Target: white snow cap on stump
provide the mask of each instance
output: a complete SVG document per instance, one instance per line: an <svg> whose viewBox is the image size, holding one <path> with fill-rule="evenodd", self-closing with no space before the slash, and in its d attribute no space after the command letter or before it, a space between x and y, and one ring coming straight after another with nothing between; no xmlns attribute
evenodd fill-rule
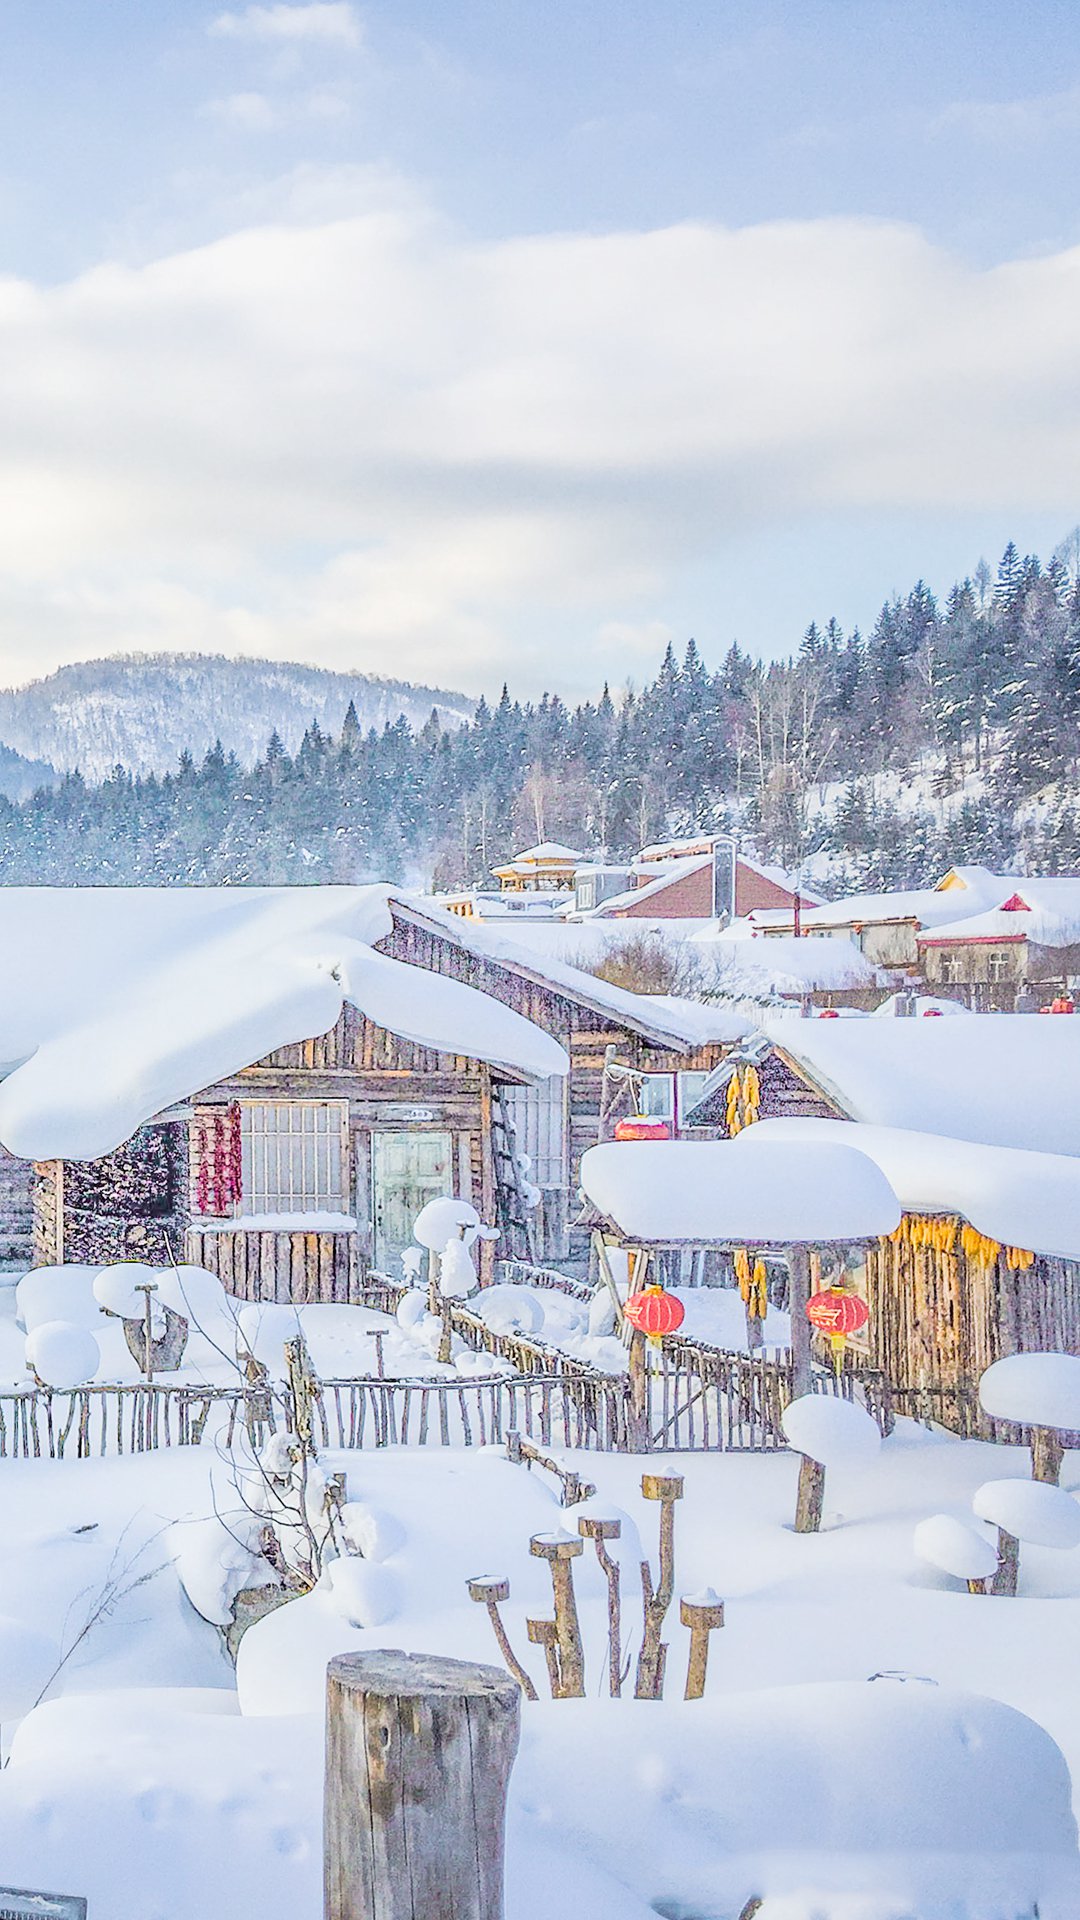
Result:
<svg viewBox="0 0 1080 1920"><path fill-rule="evenodd" d="M942 1513L934 1515L919 1523L914 1530L913 1543L917 1556L941 1571L963 1580L981 1580L991 1577L997 1569L998 1557L995 1545L982 1530L954 1516Z"/></svg>
<svg viewBox="0 0 1080 1920"><path fill-rule="evenodd" d="M979 1398L984 1411L993 1417L1022 1425L1071 1431L1080 1429L1080 1358L1059 1352L1013 1354L994 1363L982 1374L979 1385Z"/></svg>
<svg viewBox="0 0 1080 1920"><path fill-rule="evenodd" d="M100 1364L100 1349L94 1336L86 1330L72 1323L53 1320L37 1327L26 1338L26 1356L28 1365L45 1386L60 1391L71 1390L93 1379Z"/></svg>
<svg viewBox="0 0 1080 1920"><path fill-rule="evenodd" d="M872 1457L880 1450L881 1436L876 1422L860 1405L830 1394L809 1393L791 1401L784 1410L781 1422L785 1436L794 1449L827 1467Z"/></svg>
<svg viewBox="0 0 1080 1920"><path fill-rule="evenodd" d="M461 1229L465 1228L468 1241L474 1240L481 1223L477 1210L468 1202L447 1196L432 1200L421 1210L413 1225L413 1236L422 1247L439 1254L444 1252L452 1240L461 1238Z"/></svg>
<svg viewBox="0 0 1080 1920"><path fill-rule="evenodd" d="M1080 1506L1072 1495L1057 1485L1026 1479L1000 1479L986 1482L976 1490L973 1500L973 1510L978 1517L1005 1530L1023 1543L1065 1549L1080 1545Z"/></svg>
<svg viewBox="0 0 1080 1920"><path fill-rule="evenodd" d="M103 1267L94 1277L92 1290L95 1300L103 1310L124 1317L141 1317L145 1314L146 1296L138 1291L139 1286L151 1285L156 1291L159 1276L153 1268L143 1262L131 1261ZM156 1304L156 1296L151 1296L152 1303Z"/></svg>

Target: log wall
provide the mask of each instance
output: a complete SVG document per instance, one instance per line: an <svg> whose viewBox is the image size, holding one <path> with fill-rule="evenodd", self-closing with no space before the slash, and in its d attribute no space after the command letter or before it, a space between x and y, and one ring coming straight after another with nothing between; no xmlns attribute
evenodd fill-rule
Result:
<svg viewBox="0 0 1080 1920"><path fill-rule="evenodd" d="M1011 1270L1003 1253L990 1263L969 1258L958 1245L954 1252L914 1246L908 1239L879 1241L870 1249L867 1264L867 1295L871 1318L871 1363L886 1376L898 1412L936 1420L958 1433L990 1439L997 1431L978 1409L979 1375L995 1360L1011 1352L1053 1350L1080 1354L1080 1264L1040 1257L1027 1270Z"/></svg>
<svg viewBox="0 0 1080 1920"><path fill-rule="evenodd" d="M214 1229L195 1223L187 1230L185 1259L218 1275L228 1293L243 1300L300 1304L313 1303L362 1304L362 1269L359 1262L357 1235L346 1232L296 1232Z"/></svg>

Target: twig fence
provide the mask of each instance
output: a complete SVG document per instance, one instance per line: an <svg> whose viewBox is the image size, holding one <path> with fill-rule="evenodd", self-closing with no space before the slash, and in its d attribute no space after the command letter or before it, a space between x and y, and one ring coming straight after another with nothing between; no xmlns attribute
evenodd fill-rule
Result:
<svg viewBox="0 0 1080 1920"><path fill-rule="evenodd" d="M313 1411L320 1444L341 1449L505 1444L515 1434L529 1449L559 1447L602 1452L778 1451L786 1447L779 1420L794 1388L791 1356L737 1353L674 1337L644 1375L644 1400L636 1403L629 1373L610 1374L520 1333L496 1333L470 1308L456 1301L450 1310L453 1328L468 1346L505 1362L508 1371L476 1379L363 1377L321 1380ZM154 1382L93 1384L64 1393L33 1387L0 1393L0 1459L108 1457L205 1443L229 1449L240 1434L259 1448L276 1423L272 1398L265 1387ZM889 1394L881 1376L847 1370L838 1375L823 1370L815 1381L816 1390L863 1397L885 1431L892 1425ZM386 1275L372 1274L365 1285L365 1304L392 1315L405 1289ZM555 1287L561 1276L523 1265L517 1278ZM588 1300L590 1290L565 1281L560 1290Z"/></svg>

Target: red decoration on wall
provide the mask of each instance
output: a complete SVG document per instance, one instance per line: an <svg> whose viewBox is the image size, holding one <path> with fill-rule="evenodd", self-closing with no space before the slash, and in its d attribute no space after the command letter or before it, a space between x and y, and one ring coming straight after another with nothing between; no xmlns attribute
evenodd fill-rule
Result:
<svg viewBox="0 0 1080 1920"><path fill-rule="evenodd" d="M234 1103L227 1108L215 1110L212 1118L199 1124L196 1136L195 1205L198 1214L209 1217L230 1217L242 1198L242 1146L240 1106Z"/></svg>
<svg viewBox="0 0 1080 1920"><path fill-rule="evenodd" d="M663 1336L677 1331L684 1318L684 1308L681 1302L658 1285L650 1285L641 1291L630 1295L624 1304L623 1310L628 1321L654 1344L659 1344Z"/></svg>
<svg viewBox="0 0 1080 1920"><path fill-rule="evenodd" d="M672 1137L671 1123L663 1119L643 1116L632 1116L616 1121L613 1138L617 1141L644 1140L666 1140Z"/></svg>

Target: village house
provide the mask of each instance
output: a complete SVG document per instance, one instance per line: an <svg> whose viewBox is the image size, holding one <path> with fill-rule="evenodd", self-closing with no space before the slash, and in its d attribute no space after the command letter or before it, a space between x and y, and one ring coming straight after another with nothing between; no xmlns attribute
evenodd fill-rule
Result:
<svg viewBox="0 0 1080 1920"><path fill-rule="evenodd" d="M647 918L711 921L744 918L756 910L773 909L794 912L797 898L809 905L819 904L820 896L808 888L801 889L783 869L758 862L738 850L731 835L703 834L645 846L629 868L628 883L618 892L612 886L594 898L588 890L589 868L579 869L575 912L593 912L598 917L629 920Z"/></svg>
<svg viewBox="0 0 1080 1920"><path fill-rule="evenodd" d="M1043 1005L1055 995L1068 993L1080 980L1080 878L1021 879L999 905L974 916L935 926L917 936L923 976L929 988L945 990L971 1005L1012 1010L1023 996L1034 996Z"/></svg>
<svg viewBox="0 0 1080 1920"><path fill-rule="evenodd" d="M853 895L831 903L810 906L800 914L798 927L791 909L754 908L749 915L752 934L767 938L789 938L796 934L813 938L837 938L852 941L873 965L915 974L920 964L920 932L982 913L995 904L1017 883L1008 876L998 876L979 866L952 867L933 888Z"/></svg>
<svg viewBox="0 0 1080 1920"><path fill-rule="evenodd" d="M0 1085L0 1125L9 1194L32 1205L32 1247L16 1248L36 1263L183 1258L211 1268L241 1298L356 1300L370 1268L395 1270L425 1200L448 1191L470 1199L500 1230L498 1257L557 1258L569 1253L571 1203L580 1153L599 1136L605 1074L613 1065L669 1079L692 1069L700 1081L747 1025L729 1013L645 1000L553 963L543 973L528 954L478 949L463 923L385 888L7 890L0 900L13 928L0 963L0 1056L11 1065Z"/></svg>

